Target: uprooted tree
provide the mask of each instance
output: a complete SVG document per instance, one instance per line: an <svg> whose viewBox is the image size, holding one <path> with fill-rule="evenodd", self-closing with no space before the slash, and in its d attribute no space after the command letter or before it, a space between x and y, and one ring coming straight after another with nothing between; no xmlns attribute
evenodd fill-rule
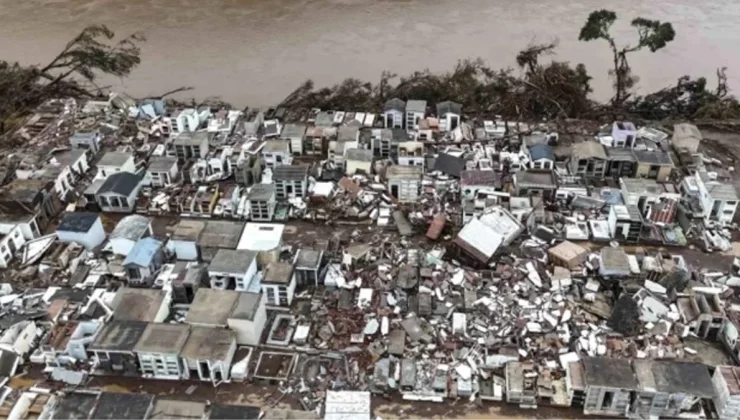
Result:
<svg viewBox="0 0 740 420"><path fill-rule="evenodd" d="M688 76L683 76L678 79L675 85L643 96L638 96L624 104L624 109L630 113L644 119L657 120L672 118L686 118L712 120L740 119L740 104L734 96L730 95L725 68L719 68L717 72L717 86L713 89L709 89L707 79L703 77L693 79Z"/></svg>
<svg viewBox="0 0 740 420"><path fill-rule="evenodd" d="M447 100L454 100L461 103L470 114L490 115L498 114L514 118L573 117L582 115L590 110L593 104L588 98L591 89L589 83L591 79L582 63L573 68L568 62L551 61L545 64L541 63L541 57L553 54L556 44L532 45L518 54L517 61L523 75L516 75L513 69L493 70L480 59L459 61L452 71L436 74L428 70L418 71L403 77L385 71L376 85L355 79L347 79L335 86L315 89L312 81L307 81L285 98L282 105L294 108L311 108L356 110L379 109L389 99L396 97L404 99L421 99L433 104Z"/></svg>
<svg viewBox="0 0 740 420"><path fill-rule="evenodd" d="M585 65L579 63L573 68L568 62L551 61L546 64L540 64L540 57L554 54L557 43L553 42L548 44L540 44L532 45L518 53L516 60L517 64L525 73L523 77L517 81L520 86L518 90L519 103L526 111L527 115L570 117L580 116L589 112L593 106L593 102L589 99L589 95L592 91L590 84L591 77L587 73Z"/></svg>
<svg viewBox="0 0 740 420"><path fill-rule="evenodd" d="M613 68L609 71L614 80L615 94L611 103L616 107L620 107L630 97L630 91L638 80L634 75L627 59L627 55L646 48L653 53L664 47L675 38L675 32L671 23L641 18L634 19L630 24L638 30L638 40L636 45L619 47L610 32L611 27L618 20L615 12L603 9L591 12L579 35L579 41L590 41L600 39L607 41L613 56Z"/></svg>
<svg viewBox="0 0 740 420"><path fill-rule="evenodd" d="M572 67L570 63L553 60L545 63L542 57L554 55L557 43L531 45L518 53L515 60L522 74L516 74L513 69L493 70L481 59L460 61L452 71L434 74L428 70L418 71L404 77L384 71L378 85L355 79L347 79L335 86L316 89L312 81L306 81L283 101L283 105L298 108L311 108L355 110L380 109L386 100L396 97L403 99L421 99L433 104L445 100L456 100L469 114L482 116L496 114L516 120L563 117L592 118L612 116L615 110L625 116L641 119L735 119L740 118L740 105L735 97L730 94L724 67L717 70L717 88L710 89L705 78L692 79L689 75L679 78L676 84L643 96L635 96L631 91L638 79L632 72L628 59L629 54L645 49L656 52L675 39L675 31L670 23L638 18L631 22L638 32L637 45L618 47L610 31L617 18L615 12L600 10L591 13L579 36L584 41L602 39L607 41L613 53L613 68L609 71L614 79L615 95L607 106L591 100L591 77L582 63Z"/></svg>
<svg viewBox="0 0 740 420"><path fill-rule="evenodd" d="M492 69L482 59L462 60L450 71L438 74L428 70L416 71L404 77L385 71L377 84L351 78L334 86L317 89L309 79L283 101L283 105L296 108L338 109L364 111L381 109L385 101L394 97L425 100L432 104L447 100L459 102L469 114L483 116L502 115L507 118L519 120L549 118L597 118L608 113L607 108L591 100L591 79L584 65L543 59L554 55L557 43L531 45L515 56L519 72L512 68ZM117 41L113 32L105 26L95 25L86 28L66 45L63 50L46 65L23 65L0 60L0 135L21 122L21 118L48 99L65 97L88 98L102 96L108 90L97 85L100 76L127 77L141 62L139 44L145 40L140 34L134 34ZM627 55L645 48L655 52L674 39L675 34L671 24L639 18L632 21L640 36L636 45L619 48L610 33L617 15L607 10L592 12L580 34L581 40L605 39L612 49L614 60L615 96L610 105L625 114L647 119L680 118L740 118L740 104L729 92L724 69L717 70L718 82L716 89L708 89L706 79L683 77L674 86L643 96L633 96L630 91L636 80L627 60ZM162 97L190 88L179 88L157 97Z"/></svg>
<svg viewBox="0 0 740 420"><path fill-rule="evenodd" d="M126 77L141 62L139 43L146 41L141 34L136 33L114 42L115 33L103 25L93 25L86 28L66 44L65 48L47 64L42 66L35 65L25 66L0 60L0 134L17 119L49 98L62 97L92 98L100 95L103 91L96 83L100 75Z"/></svg>

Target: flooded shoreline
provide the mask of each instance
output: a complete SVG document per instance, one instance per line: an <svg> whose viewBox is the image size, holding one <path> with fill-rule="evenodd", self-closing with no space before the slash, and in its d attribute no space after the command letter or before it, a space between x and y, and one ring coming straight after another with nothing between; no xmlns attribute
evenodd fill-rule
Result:
<svg viewBox="0 0 740 420"><path fill-rule="evenodd" d="M451 69L459 59L481 57L494 68L513 66L516 53L531 43L559 39L558 60L586 63L598 100L608 98L611 88L607 73L610 58L607 46L599 42L585 43L577 41L578 31L590 11L604 6L598 1L523 0L513 3L496 0L387 0L371 1L345 0L216 0L207 3L190 0L44 0L26 1L0 0L0 49L3 59L39 64L49 59L84 26L95 23L107 24L121 36L138 30L146 35L141 66L127 79L102 81L137 96L166 92L182 85L195 88L181 97L218 97L235 105L265 105L279 101L306 79L313 79L317 85L330 85L348 77L377 81L383 69L403 74L426 68L439 72ZM615 31L618 42L627 43L635 38L628 21L639 15L672 22L678 34L675 41L659 53L639 52L631 61L644 92L670 85L682 74L707 77L712 87L716 67L727 66L730 86L740 86L740 55L733 50L739 30L734 23L740 15L740 2L727 1L656 0L649 2L629 0L613 6L621 19Z"/></svg>

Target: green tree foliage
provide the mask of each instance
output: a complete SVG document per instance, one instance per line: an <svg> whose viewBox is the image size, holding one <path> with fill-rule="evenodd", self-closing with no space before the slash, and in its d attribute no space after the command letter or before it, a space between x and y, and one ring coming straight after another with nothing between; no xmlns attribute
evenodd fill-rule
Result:
<svg viewBox="0 0 740 420"><path fill-rule="evenodd" d="M141 62L139 45L145 38L139 34L134 34L114 43L115 33L103 25L93 25L86 28L65 45L63 50L47 64L43 66L23 66L19 64L0 61L0 123L12 122L20 116L52 97L93 97L100 94L101 90L96 83L99 76L103 74L119 77L127 77Z"/></svg>
<svg viewBox="0 0 740 420"><path fill-rule="evenodd" d="M677 80L676 85L635 99L625 104L625 108L631 113L645 119L658 120L669 118L684 118L718 120L740 118L740 104L729 92L725 68L717 69L717 85L715 89L709 89L707 79L702 77L693 79L688 76L683 76Z"/></svg>
<svg viewBox="0 0 740 420"><path fill-rule="evenodd" d="M645 48L655 52L664 47L675 38L675 32L671 23L641 18L634 19L631 24L638 31L638 42L633 46L628 45L620 48L611 34L611 28L617 19L616 12L602 9L591 13L579 34L579 40L583 41L604 40L609 44L613 57L613 67L610 71L610 75L614 78L615 95L611 102L619 108L630 96L630 91L639 79L634 75L627 59L627 55Z"/></svg>
<svg viewBox="0 0 740 420"><path fill-rule="evenodd" d="M546 55L553 55L557 43L533 45L522 51L517 55L516 60L520 68L525 71L525 75L520 81L524 88L522 92L520 101L529 115L538 115L571 117L587 113L593 105L588 96L592 91L590 84L591 78L588 74L584 65L580 63L573 68L566 62L552 61L546 64L540 64L540 57Z"/></svg>
<svg viewBox="0 0 740 420"><path fill-rule="evenodd" d="M305 82L283 101L283 105L296 108L311 108L355 110L380 109L387 99L395 98L425 100L432 104L448 100L454 100L462 104L466 111L474 114L491 115L498 114L513 118L573 117L588 111L593 103L587 98L591 90L589 83L591 79L582 63L573 68L569 63L553 61L541 65L540 56L553 54L555 44L532 46L520 53L517 59L523 75L516 75L514 69L493 70L481 59L459 61L452 71L436 75L428 70L418 71L403 77L384 71L378 84L368 84L355 79L348 79L330 88L315 89L312 81Z"/></svg>
<svg viewBox="0 0 740 420"><path fill-rule="evenodd" d="M54 71L60 72L53 80L63 79L73 74L77 75L87 82L95 82L97 75L102 73L119 77L128 76L133 69L140 64L140 50L138 43L146 41L141 34L136 33L125 38L114 44L109 43L115 36L114 32L109 29L104 25L93 25L86 28L68 43L62 52L55 57L49 64L39 70L40 74L45 75L49 72Z"/></svg>
<svg viewBox="0 0 740 420"><path fill-rule="evenodd" d="M590 99L592 79L583 64L573 65L569 63L545 58L555 56L557 42L529 46L516 56L516 68L493 69L480 59L462 60L450 71L439 74L426 70L417 71L405 76L383 71L377 84L352 78L330 87L316 88L311 80L306 81L283 101L283 105L298 108L314 108L364 111L381 109L385 101L394 97L425 100L432 104L447 100L460 102L468 114L483 116L501 115L512 120L551 118L588 118L603 115L604 108ZM134 34L115 42L115 33L103 25L94 25L86 28L65 45L64 49L46 65L27 66L0 60L0 134L10 130L28 113L50 98L74 97L81 99L102 96L105 90L97 85L100 75L126 77L141 63L140 45L145 39L139 34ZM612 101L624 114L649 119L676 118L740 118L740 104L730 95L724 68L717 71L717 89L709 89L706 79L683 76L675 85L648 95L635 97L629 92L638 78L633 75L627 59L628 54L644 49L656 52L674 39L675 33L671 24L642 18L633 19L632 25L638 32L638 42L633 46L618 47L611 34L611 28L618 18L613 11L599 10L590 14L579 35L582 41L606 40L613 53L613 68L610 72L615 78L615 95ZM190 89L180 88L160 96Z"/></svg>

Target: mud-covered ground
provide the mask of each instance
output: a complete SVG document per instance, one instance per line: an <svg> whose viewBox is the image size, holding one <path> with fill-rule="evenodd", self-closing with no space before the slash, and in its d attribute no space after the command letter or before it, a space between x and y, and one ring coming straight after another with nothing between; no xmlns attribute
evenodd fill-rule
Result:
<svg viewBox="0 0 740 420"><path fill-rule="evenodd" d="M206 382L194 381L143 380L137 377L100 376L89 379L85 388L111 392L147 393L157 396L196 401L208 401L226 404L255 406L265 410L270 408L304 410L298 399L291 395L286 395L272 408L269 402L271 397L280 394L276 386L263 386L250 383L225 383L215 387ZM448 399L443 403L403 401L398 395L388 398L373 395L372 402L373 418L378 417L385 419L445 419L449 418L464 419L496 419L513 418L522 419L535 418L539 419L560 418L575 419L584 417L582 411L570 408L541 407L535 410L519 408L515 405L502 402L492 402L472 403L466 398L453 401ZM60 384L46 381L40 367L32 366L27 373L11 379L10 385L16 388L27 389L33 386L46 387L60 387Z"/></svg>

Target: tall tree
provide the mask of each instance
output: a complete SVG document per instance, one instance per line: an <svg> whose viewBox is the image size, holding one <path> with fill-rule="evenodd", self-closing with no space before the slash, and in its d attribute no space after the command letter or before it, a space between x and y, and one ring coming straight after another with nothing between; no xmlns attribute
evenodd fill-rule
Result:
<svg viewBox="0 0 740 420"><path fill-rule="evenodd" d="M664 47L675 38L675 32L671 23L641 18L634 19L630 24L638 30L638 41L634 46L628 45L620 48L611 34L610 29L617 19L616 12L604 9L591 12L579 35L579 41L590 41L600 39L607 41L613 54L613 68L609 71L614 80L615 95L611 102L616 106L620 107L630 95L630 90L638 80L633 74L627 59L628 54L647 48L653 53Z"/></svg>

